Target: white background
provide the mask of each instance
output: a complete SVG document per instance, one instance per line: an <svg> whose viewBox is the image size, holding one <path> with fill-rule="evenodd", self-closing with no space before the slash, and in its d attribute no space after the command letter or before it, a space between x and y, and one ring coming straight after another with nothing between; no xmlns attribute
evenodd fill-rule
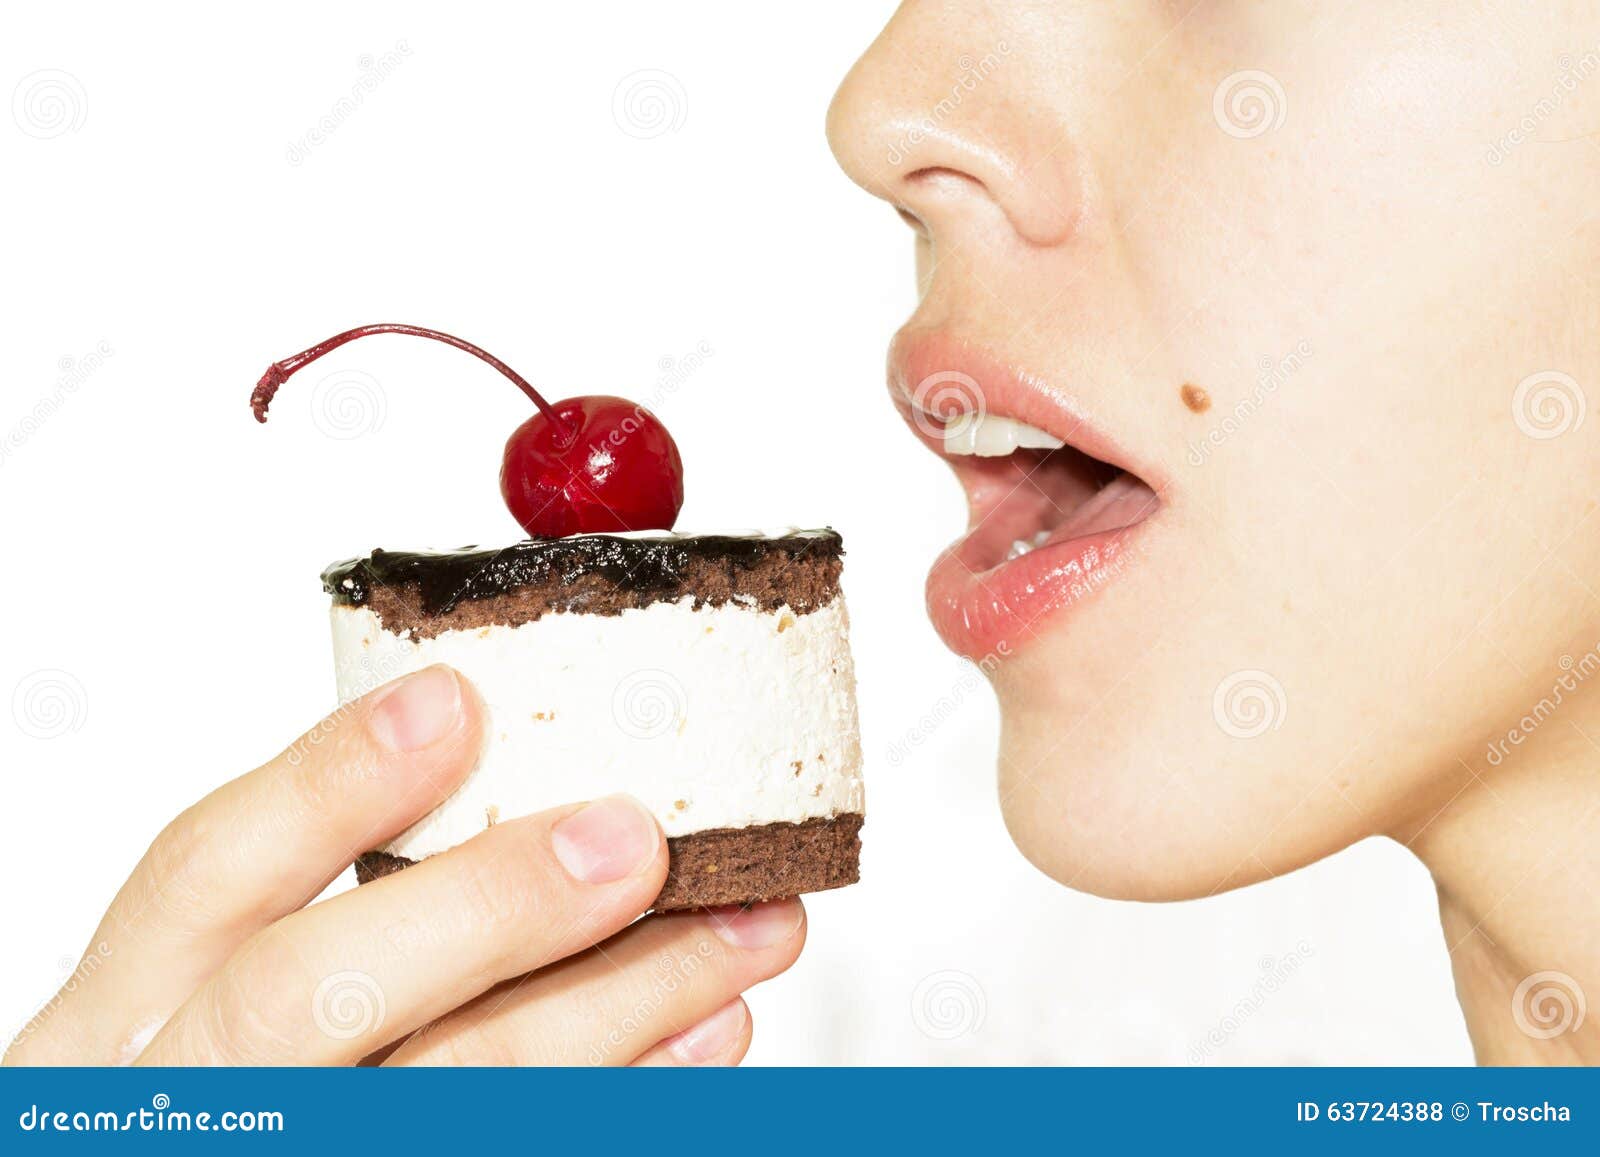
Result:
<svg viewBox="0 0 1600 1157"><path fill-rule="evenodd" d="M166 819L203 793L264 759L333 704L322 565L371 548L509 541L517 533L496 492L499 450L527 404L493 372L448 349L396 338L361 342L294 380L265 428L251 421L246 397L265 364L352 324L395 319L440 327L485 344L553 394L614 392L649 401L674 432L688 465L683 528L832 523L845 535L869 781L863 885L811 899L811 943L794 971L754 992L755 1062L1468 1063L1427 873L1394 845L1370 843L1288 879L1204 902L1144 907L1068 893L1027 866L1004 835L992 783L997 711L986 687L938 645L920 606L925 566L962 525L958 487L901 427L882 394L883 348L914 304L907 230L833 168L821 127L831 90L892 9L852 0L779 17L771 6L626 4L525 6L276 4L156 18L135 6L29 5L11 11L0 49L0 87L20 86L0 127L6 277L0 283L0 515L3 525L0 763L4 776L0 1028L18 1027L65 976L123 875ZM665 105L614 107L641 69ZM712 355L674 387L662 367L704 344ZM386 73L346 116L333 111L372 72ZM66 689L46 719L38 692L52 680ZM905 741L930 716L944 718L924 743ZM1259 1000L1264 970L1288 978Z"/></svg>

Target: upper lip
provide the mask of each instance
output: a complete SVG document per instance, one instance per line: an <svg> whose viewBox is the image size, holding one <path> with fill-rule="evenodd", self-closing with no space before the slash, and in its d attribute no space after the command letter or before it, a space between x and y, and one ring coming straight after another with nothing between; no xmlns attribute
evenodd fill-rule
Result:
<svg viewBox="0 0 1600 1157"><path fill-rule="evenodd" d="M983 414L1011 418L1047 432L1083 454L1135 476L1165 499L1168 480L1156 464L1138 459L1128 451L1084 395L1072 393L970 340L946 330L907 327L896 334L890 349L890 389L896 407L922 441L942 456L959 464L959 459L947 454L938 431L951 412L928 405L936 400L941 386L952 392L967 389L965 382L976 383L977 410Z"/></svg>

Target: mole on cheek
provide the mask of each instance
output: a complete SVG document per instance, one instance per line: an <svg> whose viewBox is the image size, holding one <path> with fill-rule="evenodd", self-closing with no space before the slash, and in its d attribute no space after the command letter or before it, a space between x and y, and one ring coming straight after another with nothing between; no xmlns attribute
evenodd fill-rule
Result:
<svg viewBox="0 0 1600 1157"><path fill-rule="evenodd" d="M1181 399L1187 408L1194 413L1202 413L1210 408L1211 402L1209 395L1204 389L1191 383L1185 383L1180 390Z"/></svg>

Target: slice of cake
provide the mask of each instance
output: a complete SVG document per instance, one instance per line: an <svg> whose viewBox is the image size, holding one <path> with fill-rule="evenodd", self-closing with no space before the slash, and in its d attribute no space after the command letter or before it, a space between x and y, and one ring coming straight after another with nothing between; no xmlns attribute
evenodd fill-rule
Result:
<svg viewBox="0 0 1600 1157"><path fill-rule="evenodd" d="M356 870L362 883L450 848L500 820L623 791L651 807L668 838L672 865L656 909L752 902L855 883L864 803L853 671L840 578L843 550L839 534L824 530L753 534L595 534L525 541L502 549L431 553L387 552L335 564L322 577L330 596L338 694L343 703L399 676L442 661L472 680L488 709L485 748L476 771L445 803L393 841L360 857Z"/></svg>

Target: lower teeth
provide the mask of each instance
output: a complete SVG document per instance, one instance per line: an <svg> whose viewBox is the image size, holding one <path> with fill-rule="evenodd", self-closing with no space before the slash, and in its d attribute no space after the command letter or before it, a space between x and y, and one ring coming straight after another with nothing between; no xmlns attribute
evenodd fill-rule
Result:
<svg viewBox="0 0 1600 1157"><path fill-rule="evenodd" d="M1007 554L1007 559L1010 560L1018 558L1045 544L1049 539L1051 532L1047 530L1041 530L1033 536L1032 540L1014 540Z"/></svg>

